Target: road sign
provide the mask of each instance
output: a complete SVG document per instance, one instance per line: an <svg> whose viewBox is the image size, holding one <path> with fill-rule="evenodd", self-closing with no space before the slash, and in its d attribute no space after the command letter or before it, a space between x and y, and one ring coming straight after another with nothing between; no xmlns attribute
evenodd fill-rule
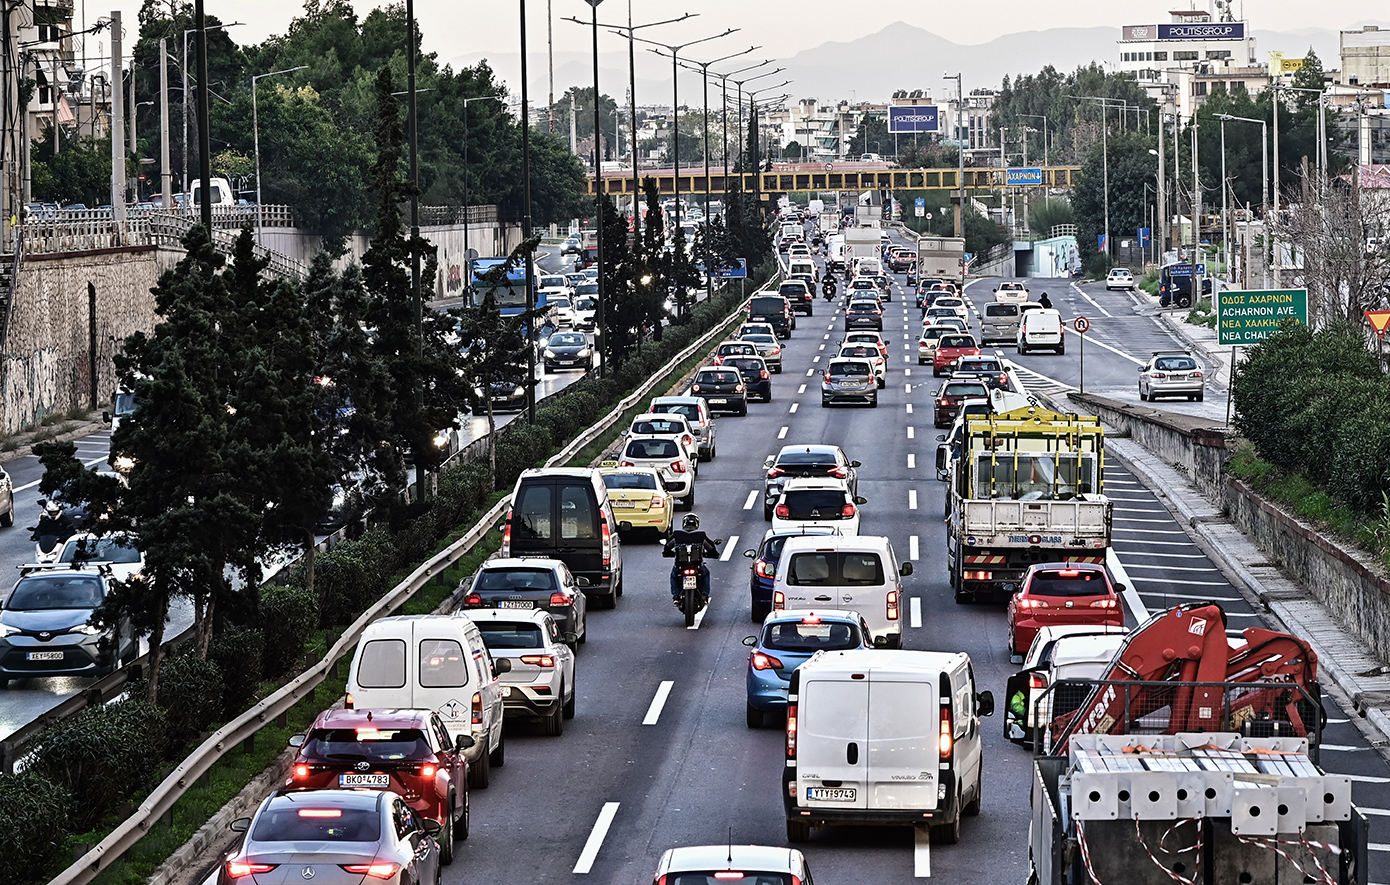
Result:
<svg viewBox="0 0 1390 885"><path fill-rule="evenodd" d="M1006 170L1005 186L1041 186L1043 182L1042 168L1011 168Z"/></svg>
<svg viewBox="0 0 1390 885"><path fill-rule="evenodd" d="M1263 340L1275 331L1285 320L1292 319L1307 324L1307 289L1287 289L1283 290L1222 290L1214 294L1217 318L1218 344L1223 346L1253 344Z"/></svg>
<svg viewBox="0 0 1390 885"><path fill-rule="evenodd" d="M1075 319L1073 324L1076 331L1083 334L1089 330L1090 326L1089 319L1083 316Z"/></svg>
<svg viewBox="0 0 1390 885"><path fill-rule="evenodd" d="M1178 277L1179 276L1183 277L1192 276L1194 267L1190 264L1175 264L1169 266L1166 270L1170 276ZM1197 264L1197 273L1202 276L1207 276L1207 270L1204 263Z"/></svg>
<svg viewBox="0 0 1390 885"><path fill-rule="evenodd" d="M938 106L888 106L888 132L893 133L934 133L939 131L940 118Z"/></svg>
<svg viewBox="0 0 1390 885"><path fill-rule="evenodd" d="M725 266L714 269L713 278L730 279L747 278L746 264L746 260L740 257L737 261L737 266Z"/></svg>
<svg viewBox="0 0 1390 885"><path fill-rule="evenodd" d="M1390 327L1390 310L1376 310L1374 311L1365 311L1364 316L1375 331L1379 337L1383 338L1388 327Z"/></svg>
<svg viewBox="0 0 1390 885"><path fill-rule="evenodd" d="M914 199L914 211L916 217L924 217L925 213L925 199L920 197Z"/></svg>
<svg viewBox="0 0 1390 885"><path fill-rule="evenodd" d="M932 220L934 216L933 215L932 213L928 212L924 214L927 220Z"/></svg>

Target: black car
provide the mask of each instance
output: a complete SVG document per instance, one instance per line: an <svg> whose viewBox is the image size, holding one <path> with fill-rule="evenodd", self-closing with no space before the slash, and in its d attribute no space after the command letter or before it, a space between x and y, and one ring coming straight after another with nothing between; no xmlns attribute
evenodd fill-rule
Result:
<svg viewBox="0 0 1390 885"><path fill-rule="evenodd" d="M761 357L751 356L729 355L722 359L721 366L737 368L743 378L745 387L745 395L748 400L758 399L764 402L772 402L772 384L766 364Z"/></svg>
<svg viewBox="0 0 1390 885"><path fill-rule="evenodd" d="M1175 306L1185 308L1192 306L1192 274L1193 268L1190 263L1169 265L1162 268L1160 276L1159 298L1161 307ZM1212 278L1206 275L1202 282L1202 296L1209 297L1212 293Z"/></svg>
<svg viewBox="0 0 1390 885"><path fill-rule="evenodd" d="M580 368L586 370L593 368L593 354L586 335L580 332L556 332L548 338L544 352L544 371L548 373L560 368Z"/></svg>
<svg viewBox="0 0 1390 885"><path fill-rule="evenodd" d="M850 301L845 313L845 330L866 328L879 331L883 330L882 310L877 301L863 300Z"/></svg>
<svg viewBox="0 0 1390 885"><path fill-rule="evenodd" d="M691 385L690 393L705 399L712 412L723 411L743 415L747 414L746 388L741 372L734 368L720 367L702 367L696 374Z"/></svg>
<svg viewBox="0 0 1390 885"><path fill-rule="evenodd" d="M573 634L572 647L586 639L586 598L581 588L588 585L588 579L575 577L563 563L551 560L493 559L483 565L474 577L463 602L464 609L544 609L553 616L561 633Z"/></svg>
<svg viewBox="0 0 1390 885"><path fill-rule="evenodd" d="M779 294L786 298L790 304L793 311L810 316L813 312L814 292L813 287L803 280L794 279L783 282L779 288Z"/></svg>
<svg viewBox="0 0 1390 885"><path fill-rule="evenodd" d="M764 499L764 519L770 522L776 504L781 497L784 483L789 478L811 477L816 478L827 477L844 480L852 496L857 495L857 468L861 466L859 460L851 461L839 446L823 444L800 444L784 446L775 457L769 457L764 465L766 472Z"/></svg>
<svg viewBox="0 0 1390 885"><path fill-rule="evenodd" d="M780 338L789 339L796 325L795 318L788 300L780 294L753 295L749 303L748 322L765 322L773 326L774 332Z"/></svg>

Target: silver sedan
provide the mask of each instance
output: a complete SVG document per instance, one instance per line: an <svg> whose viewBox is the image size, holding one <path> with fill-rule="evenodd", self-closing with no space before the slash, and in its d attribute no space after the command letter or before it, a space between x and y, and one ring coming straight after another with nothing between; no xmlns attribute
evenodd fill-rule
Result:
<svg viewBox="0 0 1390 885"><path fill-rule="evenodd" d="M1186 353L1168 353L1156 352L1139 370L1138 392L1141 401L1152 401L1161 396L1177 396L1198 401L1204 400L1204 372L1192 356Z"/></svg>

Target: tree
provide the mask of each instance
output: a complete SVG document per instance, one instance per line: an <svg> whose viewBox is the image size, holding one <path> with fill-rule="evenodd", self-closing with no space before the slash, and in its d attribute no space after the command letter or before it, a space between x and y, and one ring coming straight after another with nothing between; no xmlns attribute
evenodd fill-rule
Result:
<svg viewBox="0 0 1390 885"><path fill-rule="evenodd" d="M803 151L803 147L799 142L792 140L781 147L779 154L784 161L795 162L801 159Z"/></svg>
<svg viewBox="0 0 1390 885"><path fill-rule="evenodd" d="M850 141L848 153L850 157L857 157L866 153L893 154L893 136L888 132L886 116L865 113L861 118L860 124Z"/></svg>
<svg viewBox="0 0 1390 885"><path fill-rule="evenodd" d="M78 203L91 207L111 202L111 153L109 137L94 141L88 138L80 138L76 142L64 141L55 157L53 147L53 130L48 126L42 139L35 142L32 148L32 196L37 201L65 204Z"/></svg>
<svg viewBox="0 0 1390 885"><path fill-rule="evenodd" d="M554 109L555 118L554 135L567 141L569 137L572 102L575 112L575 135L580 140L589 139L593 136L594 116L593 87L573 86L560 97L556 99ZM606 147L611 151L615 131L615 122L620 112L617 103L610 95L601 93L599 102L600 122Z"/></svg>
<svg viewBox="0 0 1390 885"><path fill-rule="evenodd" d="M661 341L666 313L664 304L669 285L670 261L665 249L664 214L661 208L659 190L655 179L647 177L641 181L645 204L640 243L636 246L632 288L633 312L638 317L637 324L651 327L654 340Z"/></svg>
<svg viewBox="0 0 1390 885"><path fill-rule="evenodd" d="M1101 133L1093 121L1098 119L1097 102L1080 100L1072 96L1094 96L1113 100L1109 119L1123 129L1126 124L1114 107L1116 101L1156 113L1157 107L1133 77L1120 72L1110 73L1095 62L1064 75L1049 65L1036 74L1005 78L993 101L989 122L990 131L1009 130L1011 143L1016 133L1023 132L1027 138L1030 163L1045 156L1042 130L1044 121L1036 118L1046 116L1048 154L1053 165L1080 163Z"/></svg>
<svg viewBox="0 0 1390 885"><path fill-rule="evenodd" d="M603 250L603 264L601 269L605 304L605 322L601 342L600 358L606 365L610 363L616 368L621 366L640 339L644 315L633 288L634 260L628 245L628 226L624 215L617 211L610 196L601 199Z"/></svg>
<svg viewBox="0 0 1390 885"><path fill-rule="evenodd" d="M1109 234L1114 237L1135 231L1145 225L1145 184L1152 186L1155 171L1153 158L1148 152L1155 144L1153 139L1138 133L1118 132L1108 136L1108 188ZM1105 230L1106 207L1104 170L1106 163L1102 155L1102 145L1098 141L1092 147L1076 179L1072 202L1077 224L1079 249L1086 271L1097 274L1107 269L1106 254L1099 249L1098 238Z"/></svg>
<svg viewBox="0 0 1390 885"><path fill-rule="evenodd" d="M1361 188L1358 174L1354 172L1349 182L1333 179L1326 181L1305 166L1300 197L1275 225L1279 240L1290 245L1300 267L1293 280L1284 281L1308 287L1310 327L1320 329L1341 322L1352 328L1364 328L1363 311L1390 307L1390 252L1382 245L1372 245L1390 229L1390 205L1375 192Z"/></svg>

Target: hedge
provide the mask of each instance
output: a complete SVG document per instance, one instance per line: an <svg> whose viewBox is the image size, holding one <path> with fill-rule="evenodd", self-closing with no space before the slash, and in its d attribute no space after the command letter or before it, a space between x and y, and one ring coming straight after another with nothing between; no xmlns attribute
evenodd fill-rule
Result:
<svg viewBox="0 0 1390 885"><path fill-rule="evenodd" d="M67 835L69 823L68 812L72 798L66 790L40 775L31 771L16 775L0 775L0 866L21 879L26 878L26 872L36 873L44 868L48 859L62 844Z"/></svg>

